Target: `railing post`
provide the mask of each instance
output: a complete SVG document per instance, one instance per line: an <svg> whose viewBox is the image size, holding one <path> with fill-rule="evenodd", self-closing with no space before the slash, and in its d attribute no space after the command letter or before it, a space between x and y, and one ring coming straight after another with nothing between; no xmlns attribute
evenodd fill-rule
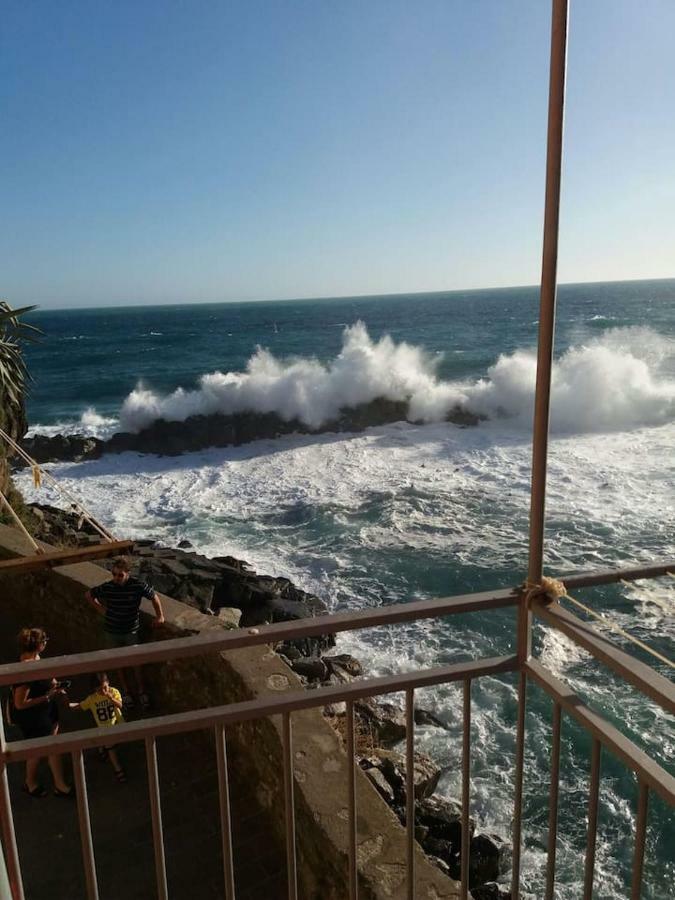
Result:
<svg viewBox="0 0 675 900"><path fill-rule="evenodd" d="M407 855L407 900L415 900L415 808L414 757L414 689L409 687L406 691L406 833Z"/></svg>
<svg viewBox="0 0 675 900"><path fill-rule="evenodd" d="M24 893L13 821L6 762L4 755L6 748L2 710L0 710L0 753L2 757L0 761L0 821L2 828L2 842L4 849L4 856L0 847L0 860L3 870L0 874L0 878L8 880L7 890L12 892L6 896L11 896L12 900L24 900ZM0 881L0 888L6 888Z"/></svg>
<svg viewBox="0 0 675 900"><path fill-rule="evenodd" d="M349 857L349 900L358 900L358 875L357 842L356 793L354 716L354 701L346 701L346 737L348 785L348 835Z"/></svg>
<svg viewBox="0 0 675 900"><path fill-rule="evenodd" d="M543 574L543 536L544 530L551 375L554 337L557 278L558 243L564 112L565 80L568 16L568 0L552 0L552 16L547 142L546 183L536 384L533 429L532 477L530 513L528 578L531 583L539 584Z"/></svg>
<svg viewBox="0 0 675 900"><path fill-rule="evenodd" d="M592 900L598 815L599 786L601 754L602 747L598 739L594 737L592 746L590 780L589 791L589 804L587 838L584 884L584 900Z"/></svg>
<svg viewBox="0 0 675 900"><path fill-rule="evenodd" d="M463 737L462 760L462 826L461 849L461 900L467 900L468 896L469 882L470 841L469 815L470 807L470 795L471 713L471 679L466 679L463 684Z"/></svg>
<svg viewBox="0 0 675 900"><path fill-rule="evenodd" d="M641 895L647 820L648 806L648 796L649 790L645 782L639 781L638 807L636 825L632 880L631 900L640 900Z"/></svg>
<svg viewBox="0 0 675 900"><path fill-rule="evenodd" d="M73 770L78 811L80 834L88 900L99 900L98 887L91 829L87 791L82 748L72 753Z"/></svg>
<svg viewBox="0 0 675 900"><path fill-rule="evenodd" d="M292 735L290 713L286 712L282 714L284 775L286 837L288 900L298 900L297 881L297 868L295 830L294 781L293 766Z"/></svg>
<svg viewBox="0 0 675 900"><path fill-rule="evenodd" d="M557 842L558 810L560 763L561 724L562 714L561 706L556 702L554 703L552 736L551 767L547 852L546 900L554 900L555 874Z"/></svg>

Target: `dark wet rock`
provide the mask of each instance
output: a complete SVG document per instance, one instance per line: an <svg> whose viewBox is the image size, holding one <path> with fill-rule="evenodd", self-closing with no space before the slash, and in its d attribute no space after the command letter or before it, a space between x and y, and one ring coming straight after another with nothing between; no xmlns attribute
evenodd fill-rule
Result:
<svg viewBox="0 0 675 900"><path fill-rule="evenodd" d="M441 728L448 731L448 725L441 720L431 712L422 708L416 706L414 710L414 721L417 726L429 726Z"/></svg>
<svg viewBox="0 0 675 900"><path fill-rule="evenodd" d="M471 895L474 900L511 900L511 891L496 882L489 882L471 890Z"/></svg>
<svg viewBox="0 0 675 900"><path fill-rule="evenodd" d="M355 703L355 709L360 718L366 723L379 744L386 747L392 746L406 737L406 725L405 716L401 709L393 704L386 704L378 703L368 697Z"/></svg>
<svg viewBox="0 0 675 900"><path fill-rule="evenodd" d="M292 669L299 675L313 681L323 681L326 677L328 673L326 664L322 658L318 656L309 658L300 656L302 657L289 662Z"/></svg>
<svg viewBox="0 0 675 900"><path fill-rule="evenodd" d="M73 461L77 462L87 459L94 459L100 457L104 451L104 442L97 438L78 434L72 435L59 434L52 436L38 434L22 440L22 447L36 462L43 463L57 461ZM15 463L18 467L26 466L22 459L16 456Z"/></svg>
<svg viewBox="0 0 675 900"><path fill-rule="evenodd" d="M328 682L334 684L342 684L352 682L364 672L361 663L349 654L341 654L339 655L324 655L323 659L327 667L328 676Z"/></svg>
<svg viewBox="0 0 675 900"><path fill-rule="evenodd" d="M405 804L406 790L406 777L407 765L405 756L395 751L379 749L374 750L374 758L379 761L378 766L394 789L401 802ZM413 778L415 797L420 800L430 796L436 789L441 772L440 767L429 757L425 754L417 752L414 756L414 769Z"/></svg>
<svg viewBox="0 0 675 900"><path fill-rule="evenodd" d="M261 439L272 439L295 433L317 434L339 432L359 432L369 427L407 420L409 415L409 402L378 398L351 408L342 408L336 418L313 430L297 419L287 421L274 413L243 412L231 415L216 414L192 416L183 421L168 421L160 418L138 433L118 432L105 441L82 435L37 436L23 440L23 447L39 462L96 458L104 452L117 453L130 451L163 455L177 455L207 448L239 445ZM482 418L456 405L446 416L446 421L464 427L478 424Z"/></svg>
<svg viewBox="0 0 675 900"><path fill-rule="evenodd" d="M461 804L453 800L437 796L431 796L419 803L416 812L416 819L418 823L428 828L430 837L450 842L457 851L461 848L461 840L462 832L461 827L462 813ZM470 836L473 836L475 829L475 822L470 818L469 823Z"/></svg>
<svg viewBox="0 0 675 900"><path fill-rule="evenodd" d="M472 837L470 851L470 885L479 885L495 881L510 868L511 857L511 846L499 836L494 834L478 833Z"/></svg>
<svg viewBox="0 0 675 900"><path fill-rule="evenodd" d="M193 547L193 544L187 539L182 539L177 545L178 549L189 549Z"/></svg>

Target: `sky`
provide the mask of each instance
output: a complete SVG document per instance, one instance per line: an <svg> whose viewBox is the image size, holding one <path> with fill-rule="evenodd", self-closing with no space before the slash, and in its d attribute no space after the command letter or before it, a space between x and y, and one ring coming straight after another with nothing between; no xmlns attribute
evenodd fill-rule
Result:
<svg viewBox="0 0 675 900"><path fill-rule="evenodd" d="M550 14L547 0L367 0L334 2L125 0L108 3L4 0L0 14L0 295L16 306L32 302L48 307L270 299L461 289L539 283L541 262ZM559 280L575 282L675 277L675 53L675 3L671 0L571 0Z"/></svg>

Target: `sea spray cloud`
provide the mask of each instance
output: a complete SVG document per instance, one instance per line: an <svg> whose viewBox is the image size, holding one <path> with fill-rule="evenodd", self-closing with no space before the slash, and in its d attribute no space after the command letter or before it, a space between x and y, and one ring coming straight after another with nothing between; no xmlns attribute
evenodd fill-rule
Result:
<svg viewBox="0 0 675 900"><path fill-rule="evenodd" d="M314 429L336 417L342 407L354 407L377 398L409 402L409 421L441 422L456 405L489 418L508 418L515 426L531 427L537 355L531 349L500 356L484 378L471 385L439 381L436 371L439 362L420 348L384 337L374 342L361 321L344 329L342 349L335 359L325 364L314 358L279 359L259 346L242 372L214 372L201 377L198 389L179 389L163 397L141 383L125 400L120 415L121 429L138 432L159 418L180 422L196 414L252 412L275 413L285 420L297 419ZM606 431L666 423L675 417L675 382L666 375L675 354L675 345L645 328L612 329L580 346L570 348L554 363L552 378L552 427L564 432Z"/></svg>
<svg viewBox="0 0 675 900"><path fill-rule="evenodd" d="M411 419L428 421L442 419L448 409L464 397L457 387L439 382L435 372L437 361L423 350L403 342L396 344L388 335L376 342L371 339L364 324L359 322L344 329L342 349L338 356L326 365L314 358L278 359L260 346L249 360L244 372L212 373L203 375L196 390L179 389L163 397L141 384L125 399L120 416L121 428L137 432L158 418L179 422L192 415L252 411L265 413L274 412L286 420L298 419L312 429L336 417L342 407L354 407L380 397L392 400L409 400Z"/></svg>
<svg viewBox="0 0 675 900"><path fill-rule="evenodd" d="M559 432L580 432L624 430L639 426L664 424L675 419L675 381L665 375L675 354L675 344L645 328L622 328L610 330L580 346L568 349L553 365L551 391L551 422L553 430ZM536 355L534 351L518 351L501 357L489 370L487 378L466 389L467 405L473 411L490 417L507 417L531 428L536 374Z"/></svg>

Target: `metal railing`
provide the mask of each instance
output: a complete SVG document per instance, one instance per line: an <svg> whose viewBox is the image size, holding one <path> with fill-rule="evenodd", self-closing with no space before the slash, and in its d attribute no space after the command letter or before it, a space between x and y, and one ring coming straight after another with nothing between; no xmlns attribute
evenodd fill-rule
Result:
<svg viewBox="0 0 675 900"><path fill-rule="evenodd" d="M275 715L282 716L282 729L288 898L298 898L292 748L292 712L342 701L346 702L346 743L349 775L345 786L348 802L348 882L350 900L358 898L357 819L354 742L354 703L361 699L396 692L405 692L407 729L406 744L407 805L406 809L407 897L415 898L414 706L416 689L455 682L463 684L461 898L467 898L469 889L471 718L471 684L478 677L520 672L515 772L512 897L520 896L526 693L528 682L538 684L554 701L546 899L554 897L561 720L564 711L593 736L584 898L592 898L598 804L600 751L603 747L623 762L639 779L639 809L634 853L632 899L639 898L643 865L648 795L651 790L675 806L675 779L529 655L512 654L379 678L359 679L348 684L287 692L227 705L162 716L115 726L115 743L146 742L157 895L162 900L168 897L162 828L161 794L156 755L157 737L208 728L215 731L226 898L235 900L226 736L227 726ZM108 667L128 667L314 635L350 631L504 607L519 607L519 622L531 613L558 629L669 712L675 711L675 685L621 650L557 604L540 599L526 600L525 594L514 589L405 604L382 609L318 617L302 624L284 623L246 630L194 636L116 650L107 650L37 661L27 671L24 663L0 666L0 687L42 678L78 675ZM0 810L3 828L3 840L14 900L23 900L23 892L7 776L7 765L56 753L72 754L87 891L90 900L99 898L82 751L104 745L110 737L97 728L6 744L3 732L0 747ZM675 563L643 569L574 577L577 586L675 571Z"/></svg>

